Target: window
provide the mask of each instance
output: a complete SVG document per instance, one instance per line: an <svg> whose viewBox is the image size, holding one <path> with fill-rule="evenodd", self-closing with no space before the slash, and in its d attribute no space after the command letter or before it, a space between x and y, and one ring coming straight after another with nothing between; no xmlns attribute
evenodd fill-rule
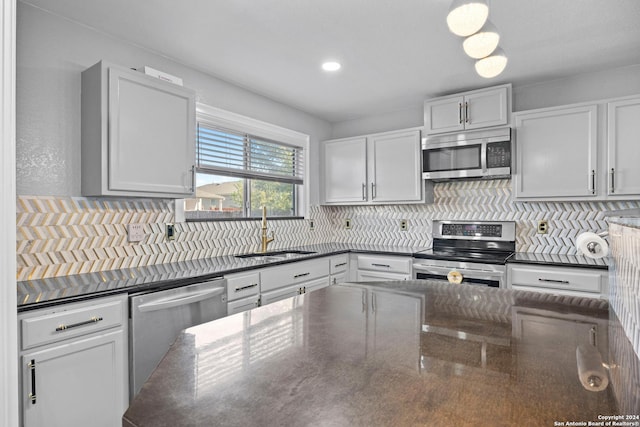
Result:
<svg viewBox="0 0 640 427"><path fill-rule="evenodd" d="M261 217L261 206L267 206L268 217L294 217L303 215L303 201L307 136L248 118L208 107L198 106L196 173L196 191L195 198L185 200L185 214L188 219L220 219Z"/></svg>

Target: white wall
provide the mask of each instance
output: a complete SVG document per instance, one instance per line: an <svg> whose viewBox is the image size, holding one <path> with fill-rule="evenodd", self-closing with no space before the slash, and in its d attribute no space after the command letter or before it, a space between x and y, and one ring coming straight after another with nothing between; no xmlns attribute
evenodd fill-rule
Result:
<svg viewBox="0 0 640 427"><path fill-rule="evenodd" d="M565 78L523 85L513 84L513 111L520 111L553 106L611 98L636 94L640 94L640 64L636 65L577 75ZM333 123L332 138L340 138L403 128L424 126L423 105L403 110L341 122Z"/></svg>
<svg viewBox="0 0 640 427"><path fill-rule="evenodd" d="M329 123L298 110L251 92L147 50L124 42L26 4L18 3L17 16L17 193L25 195L80 196L80 72L102 59L124 66L136 68L146 65L182 77L185 85L196 90L200 102L310 135L312 160L318 158L318 141L330 138L331 127ZM317 182L311 182L310 199L312 204L317 204ZM318 176L318 164L311 162L310 169L311 176Z"/></svg>
<svg viewBox="0 0 640 427"><path fill-rule="evenodd" d="M3 0L0 4L0 53L2 60L0 64L0 220L3 232L0 238L0 426L16 426L18 421L17 323L16 278L16 234L15 147L15 0Z"/></svg>

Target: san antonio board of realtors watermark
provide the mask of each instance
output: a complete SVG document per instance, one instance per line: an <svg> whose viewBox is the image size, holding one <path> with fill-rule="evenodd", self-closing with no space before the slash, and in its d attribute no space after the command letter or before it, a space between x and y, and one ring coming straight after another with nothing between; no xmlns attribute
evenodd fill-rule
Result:
<svg viewBox="0 0 640 427"><path fill-rule="evenodd" d="M553 427L590 427L594 426L609 427L640 427L640 415L598 415L597 420L589 421L554 421Z"/></svg>

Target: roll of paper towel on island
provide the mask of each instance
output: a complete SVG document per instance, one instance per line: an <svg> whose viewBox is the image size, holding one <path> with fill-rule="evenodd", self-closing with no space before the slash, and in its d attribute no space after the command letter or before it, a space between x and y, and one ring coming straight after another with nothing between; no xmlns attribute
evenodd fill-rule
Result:
<svg viewBox="0 0 640 427"><path fill-rule="evenodd" d="M596 347L592 345L581 345L576 348L577 367L579 379L583 387L588 390L596 392L601 391L606 389L609 381L607 372L603 364L602 358L600 353Z"/></svg>
<svg viewBox="0 0 640 427"><path fill-rule="evenodd" d="M606 233L597 234L592 232L583 232L576 238L576 244L577 250L586 256L592 258L602 258L608 255L608 245L602 236L608 234Z"/></svg>

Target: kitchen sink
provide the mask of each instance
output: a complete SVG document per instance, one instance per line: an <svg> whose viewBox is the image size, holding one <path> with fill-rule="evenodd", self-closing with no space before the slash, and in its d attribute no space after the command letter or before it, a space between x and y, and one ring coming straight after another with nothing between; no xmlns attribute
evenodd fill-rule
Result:
<svg viewBox="0 0 640 427"><path fill-rule="evenodd" d="M235 255L236 258L250 259L254 259L267 262L270 261L279 261L296 258L305 255L315 254L316 252L312 251L296 250L284 250L280 251L275 251L263 253L255 252L257 253L250 253L238 255Z"/></svg>

